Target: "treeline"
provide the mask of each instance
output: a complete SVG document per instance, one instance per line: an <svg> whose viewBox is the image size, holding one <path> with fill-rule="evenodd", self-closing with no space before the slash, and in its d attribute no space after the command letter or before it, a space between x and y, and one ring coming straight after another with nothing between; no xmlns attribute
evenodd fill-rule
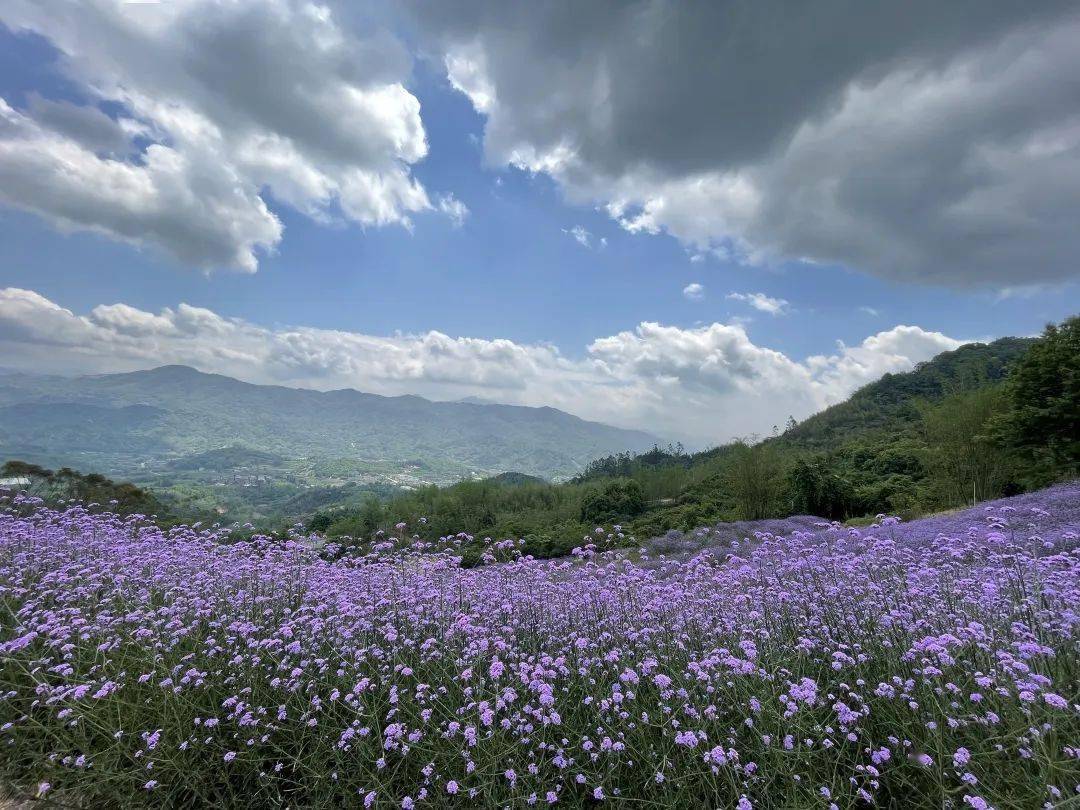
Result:
<svg viewBox="0 0 1080 810"><path fill-rule="evenodd" d="M598 525L620 524L629 536L646 537L723 521L809 514L840 520L886 513L907 517L1028 490L1080 474L1080 318L1047 329L1039 340L1003 339L987 345L975 344L944 354L906 374L887 375L840 404L764 440L749 439L693 454L676 445L639 454L619 454L593 461L580 476L566 483L514 482L511 476L444 487L429 487L383 501L372 498L358 507L317 513L308 525L335 537L365 539L402 521L427 540L464 531L480 538L525 538L525 552L544 557L567 553Z"/></svg>
<svg viewBox="0 0 1080 810"><path fill-rule="evenodd" d="M48 505L57 505L68 500L76 500L123 514L141 514L165 520L168 516L166 507L149 491L128 482L117 482L97 473L81 473L66 467L55 471L38 465L17 460L9 460L0 467L0 489L24 493L42 500Z"/></svg>

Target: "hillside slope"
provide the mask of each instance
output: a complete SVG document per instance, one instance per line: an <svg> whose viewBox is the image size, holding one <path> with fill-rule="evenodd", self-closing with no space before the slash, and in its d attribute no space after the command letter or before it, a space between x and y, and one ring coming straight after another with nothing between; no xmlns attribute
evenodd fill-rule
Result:
<svg viewBox="0 0 1080 810"><path fill-rule="evenodd" d="M938 355L909 372L888 374L856 391L849 398L810 417L787 431L776 440L788 446L811 450L829 449L853 439L889 433L910 426L919 420L918 402L938 402L949 394L961 390L967 390L1003 380L1010 365L1026 353L1036 339L1007 337L988 344L972 343Z"/></svg>
<svg viewBox="0 0 1080 810"><path fill-rule="evenodd" d="M979 388L1003 381L1011 365L1021 358L1036 341L1032 338L1006 337L988 344L972 343L938 355L909 372L888 374L856 391L847 399L823 410L788 428L783 434L764 439L763 445L787 452L835 452L855 442L884 440L891 442L915 429L921 421L920 405L938 403L952 393ZM646 470L676 467L692 469L714 465L730 454L733 446L729 445L687 454L678 449L653 448L644 453L625 452L595 459L576 480L581 483L619 476L632 476Z"/></svg>
<svg viewBox="0 0 1080 810"><path fill-rule="evenodd" d="M575 481L582 486L604 484L614 478L633 478L641 484L650 500L649 509L630 525L639 536L659 535L670 529L690 529L722 520L802 513L819 514L834 518L885 513L910 515L971 501L972 496L991 497L1023 489L1029 471L1024 462L984 438L988 416L1008 409L1001 384L1038 340L1023 338L1005 338L986 344L969 344L939 355L906 373L890 374L862 388L843 401L752 447L737 443L690 455L676 447L639 454L623 453L595 460ZM948 436L939 430L948 423Z"/></svg>

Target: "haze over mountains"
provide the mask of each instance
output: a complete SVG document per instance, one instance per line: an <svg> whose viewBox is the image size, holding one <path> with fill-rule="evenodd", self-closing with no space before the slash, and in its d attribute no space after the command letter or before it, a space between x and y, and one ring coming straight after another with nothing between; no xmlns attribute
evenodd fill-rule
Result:
<svg viewBox="0 0 1080 810"><path fill-rule="evenodd" d="M65 465L117 474L157 468L172 469L212 465L229 470L243 463L306 460L317 466L316 478L390 475L408 467L419 481L444 481L511 470L551 478L578 472L589 460L615 451L646 449L658 440L650 434L589 422L555 409L461 402L434 402L415 396L386 397L347 389L328 392L244 383L232 378L175 365L137 372L68 378L11 373L0 376L0 457L21 458L53 466ZM236 456L252 450L263 455L253 460Z"/></svg>

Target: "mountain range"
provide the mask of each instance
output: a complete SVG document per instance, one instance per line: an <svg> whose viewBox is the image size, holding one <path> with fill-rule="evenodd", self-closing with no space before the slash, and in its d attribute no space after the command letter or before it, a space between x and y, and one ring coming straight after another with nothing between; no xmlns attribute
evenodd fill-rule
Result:
<svg viewBox="0 0 1080 810"><path fill-rule="evenodd" d="M348 389L324 392L251 383L174 364L144 371L70 378L16 373L0 374L0 458L18 458L51 466L70 466L121 475L156 469L231 469L303 460L316 478L343 479L357 474L392 475L394 470L410 470L418 480L441 482L511 471L553 479L577 473L589 460L612 452L648 448L658 440L647 433L587 421L556 409L464 402L435 402L416 396L387 397Z"/></svg>

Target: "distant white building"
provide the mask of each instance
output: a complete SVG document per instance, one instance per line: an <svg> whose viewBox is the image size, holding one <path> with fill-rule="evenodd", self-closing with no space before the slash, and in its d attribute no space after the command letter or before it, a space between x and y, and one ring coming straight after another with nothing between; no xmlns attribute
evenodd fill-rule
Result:
<svg viewBox="0 0 1080 810"><path fill-rule="evenodd" d="M30 485L31 479L25 476L0 478L0 488L9 489L13 489L22 488Z"/></svg>

